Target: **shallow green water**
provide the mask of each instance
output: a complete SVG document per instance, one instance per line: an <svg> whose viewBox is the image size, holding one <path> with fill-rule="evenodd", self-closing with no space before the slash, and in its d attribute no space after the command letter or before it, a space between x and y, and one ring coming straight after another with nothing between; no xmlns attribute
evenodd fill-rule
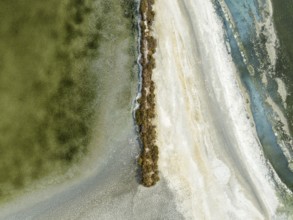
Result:
<svg viewBox="0 0 293 220"><path fill-rule="evenodd" d="M94 101L96 97L97 77L88 67L91 58L96 56L98 32L85 24L89 22L91 11L91 1L31 1L1 1L0 6L1 17L0 22L1 31L0 40L0 105L1 110L0 129L0 149L1 153L0 176L1 196L9 195L11 190L20 188L51 171L61 169L77 158L79 154L84 153L90 137L90 130L94 114Z"/></svg>
<svg viewBox="0 0 293 220"><path fill-rule="evenodd" d="M286 102L287 102L287 108L286 112L290 125L291 135L293 131L293 40L292 42L293 36L293 0L272 0L273 6L274 16L274 20L275 26L280 44L279 52L278 57L276 69L277 75L281 77L284 81L286 85L288 94Z"/></svg>
<svg viewBox="0 0 293 220"><path fill-rule="evenodd" d="M27 0L29 1L3 0L0 4L0 105L1 112L0 123L0 200L8 197L12 194L44 176L54 173L63 173L72 163L76 162L87 153L90 141L93 136L93 128L100 115L100 106L103 99L101 95L106 88L102 81L110 67L94 67L95 62L105 53L99 49L101 44L109 38L113 29L110 22L116 22L122 16L131 19L132 15L129 11L133 6L133 1L120 1L117 6L113 7L117 1L69 0L61 1L55 0L45 1ZM129 38L132 24L128 21L127 34L125 34L125 27L116 26L116 31L121 28L119 37ZM116 19L108 19L117 15ZM132 52L127 50L124 54Z"/></svg>

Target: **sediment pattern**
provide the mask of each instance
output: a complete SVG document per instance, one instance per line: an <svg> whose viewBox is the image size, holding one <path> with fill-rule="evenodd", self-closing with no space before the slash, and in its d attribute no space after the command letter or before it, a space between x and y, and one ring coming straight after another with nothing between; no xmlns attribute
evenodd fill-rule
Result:
<svg viewBox="0 0 293 220"><path fill-rule="evenodd" d="M155 60L153 56L156 50L156 46L157 44L156 40L153 36L151 27L154 20L155 12L154 14L153 8L154 0L142 0L140 5L141 23L140 21L141 35L141 46L140 50L142 55L140 61L142 68L142 87L141 96L138 102L140 106L135 115L137 123L139 127L139 131L140 137L143 147L141 155L138 162L141 167L142 175L142 184L147 187L153 186L159 181L158 168L158 153L159 155L158 146L155 144L156 140L156 128L152 121L155 117L155 85L152 79L152 74L155 67Z"/></svg>

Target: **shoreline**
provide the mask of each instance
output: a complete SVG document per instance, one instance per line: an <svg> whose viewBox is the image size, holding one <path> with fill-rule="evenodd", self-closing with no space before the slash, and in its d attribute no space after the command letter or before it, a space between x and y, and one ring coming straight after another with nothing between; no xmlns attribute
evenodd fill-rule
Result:
<svg viewBox="0 0 293 220"><path fill-rule="evenodd" d="M139 62L141 66L141 92L140 90L141 97L137 99L139 106L135 113L135 119L138 127L138 131L142 147L142 151L138 160L138 163L141 168L141 184L148 187L155 185L159 181L158 160L158 156L159 152L158 147L156 144L156 128L152 121L156 117L155 108L155 84L152 78L153 70L155 67L155 60L153 56L156 51L157 43L156 39L152 36L152 26L155 14L153 10L154 0L142 0L139 7L139 11L141 18L139 26L140 28L140 58Z"/></svg>
<svg viewBox="0 0 293 220"><path fill-rule="evenodd" d="M158 88L156 92L157 114L156 122L160 149L160 159L159 164L162 177L167 180L168 186L175 194L177 208L187 219L196 218L202 219L209 218L225 219L232 216L236 219L267 219L275 215L279 202L275 192L274 185L269 177L269 170L266 164L259 144L247 112L246 94L242 94L241 87L235 73L236 69L224 43L221 23L210 1L189 0L170 2L162 0L155 6L158 13L154 27L155 32L158 37L158 50L155 56L156 60L160 65L155 69L154 80ZM218 201L226 204L225 210Z"/></svg>

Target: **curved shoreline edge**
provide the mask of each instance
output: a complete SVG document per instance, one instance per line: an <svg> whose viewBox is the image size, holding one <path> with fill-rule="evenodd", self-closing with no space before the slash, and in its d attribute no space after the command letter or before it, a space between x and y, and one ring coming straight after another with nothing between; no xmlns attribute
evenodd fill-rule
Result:
<svg viewBox="0 0 293 220"><path fill-rule="evenodd" d="M267 219L274 218L281 203L277 196L275 187L270 177L270 170L265 162L262 150L246 112L246 100L238 84L235 65L226 47L222 23L216 12L213 1L195 0L178 0L174 1L162 0L155 3L156 19L153 26L154 32L158 40L158 45L155 57L158 64L154 71L153 78L156 85L156 108L157 142L160 147L160 174L174 194L176 209L187 219L227 219L231 218L236 219ZM224 209L221 203L225 205Z"/></svg>
<svg viewBox="0 0 293 220"><path fill-rule="evenodd" d="M152 33L152 25L154 20L155 14L153 10L154 0L140 0L139 11L141 18L139 25L140 29L140 48L139 46L140 57L139 62L141 66L141 95L137 101L139 105L138 109L135 112L135 119L139 129L138 128L139 137L141 142L142 148L138 163L141 168L141 185L148 187L155 185L159 180L158 162L159 154L158 146L156 144L156 136L157 138L156 128L152 121L156 117L155 108L155 85L152 79L152 74L155 67L155 60L153 56L156 51L157 42Z"/></svg>

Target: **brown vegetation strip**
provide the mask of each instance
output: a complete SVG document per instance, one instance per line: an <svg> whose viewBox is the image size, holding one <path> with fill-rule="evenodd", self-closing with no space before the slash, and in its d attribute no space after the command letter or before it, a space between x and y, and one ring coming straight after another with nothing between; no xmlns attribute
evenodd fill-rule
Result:
<svg viewBox="0 0 293 220"><path fill-rule="evenodd" d="M140 106L135 115L137 123L139 127L139 133L143 148L142 152L138 161L139 165L141 166L142 176L141 180L143 185L147 187L153 186L159 181L158 168L158 153L159 155L158 146L155 144L156 140L156 128L152 122L156 115L155 110L155 96L154 92L155 88L155 85L152 79L152 75L155 65L155 61L153 55L155 53L157 44L156 39L152 35L152 31L151 27L154 20L155 12L154 14L153 8L154 0L141 0L140 8L141 20L140 24L141 30L141 46L140 51L142 55L140 62L142 66L142 86L141 97L138 101Z"/></svg>

